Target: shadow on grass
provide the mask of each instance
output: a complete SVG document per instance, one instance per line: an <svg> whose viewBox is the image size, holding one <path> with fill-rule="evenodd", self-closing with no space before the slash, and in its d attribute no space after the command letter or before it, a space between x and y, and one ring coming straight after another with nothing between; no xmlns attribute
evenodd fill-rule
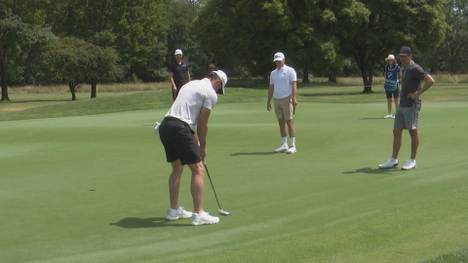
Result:
<svg viewBox="0 0 468 263"><path fill-rule="evenodd" d="M177 227L192 226L192 224L186 223L182 224L178 223L173 223L173 221L171 221L165 218L158 217L144 218L132 217L129 217L121 219L119 221L114 223L110 223L110 225L125 228L142 228L165 227Z"/></svg>
<svg viewBox="0 0 468 263"><path fill-rule="evenodd" d="M240 152L229 154L232 156L247 156L264 155L269 155L278 154L272 151L266 151L264 152Z"/></svg>
<svg viewBox="0 0 468 263"><path fill-rule="evenodd" d="M383 169L366 167L365 168L361 168L350 171L346 171L342 173L345 174L354 174L358 173L373 174L387 174L392 173L399 172L402 170L396 169Z"/></svg>

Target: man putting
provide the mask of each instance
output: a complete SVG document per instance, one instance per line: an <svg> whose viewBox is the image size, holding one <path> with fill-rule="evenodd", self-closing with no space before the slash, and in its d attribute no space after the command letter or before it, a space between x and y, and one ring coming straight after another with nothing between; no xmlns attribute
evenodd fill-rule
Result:
<svg viewBox="0 0 468 263"><path fill-rule="evenodd" d="M279 126L281 138L281 146L273 151L277 152L285 152L289 154L296 153L295 128L294 129L293 117L297 103L296 95L297 89L297 75L295 70L285 64L285 57L283 53L279 52L274 54L273 60L277 68L270 73L270 82L268 92L267 110L271 112L271 101L274 97L274 107ZM286 124L291 142L291 147L288 147Z"/></svg>
<svg viewBox="0 0 468 263"><path fill-rule="evenodd" d="M176 220L180 218L192 218L192 225L215 224L219 222L219 218L208 214L203 208L204 178L205 173L203 162L206 156L206 140L208 129L208 122L211 111L217 103L217 94L224 94L224 88L228 79L225 73L220 70L216 70L209 73L205 79L192 81L183 86L174 102L159 127L159 132L160 138L165 150L167 161L171 163L172 169L169 180L170 207L167 213L167 219L172 220ZM180 181L184 165L188 165L192 171L191 184L191 192L193 200L193 213L185 210L179 204L179 191Z"/></svg>
<svg viewBox="0 0 468 263"><path fill-rule="evenodd" d="M400 98L400 105L396 113L393 134L394 132L393 150L392 157L384 163L380 164L378 167L382 169L394 168L398 165L398 161L397 157L401 146L402 130L407 128L411 137L411 156L409 160L405 162L401 169L408 170L416 168L416 154L419 143L418 130L419 113L421 108L421 102L420 95L422 94L432 86L434 82L433 78L423 70L421 66L415 63L412 59L412 53L409 47L404 46L401 47L399 56L403 65L402 72L402 90Z"/></svg>

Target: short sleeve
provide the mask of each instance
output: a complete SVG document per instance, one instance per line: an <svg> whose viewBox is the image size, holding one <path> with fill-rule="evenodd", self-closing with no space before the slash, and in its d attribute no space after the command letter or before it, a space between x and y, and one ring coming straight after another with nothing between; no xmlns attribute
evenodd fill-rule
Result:
<svg viewBox="0 0 468 263"><path fill-rule="evenodd" d="M173 64L169 64L168 67L168 72L174 73L172 72L174 72Z"/></svg>
<svg viewBox="0 0 468 263"><path fill-rule="evenodd" d="M274 84L273 79L273 72L270 73L269 84L272 85Z"/></svg>
<svg viewBox="0 0 468 263"><path fill-rule="evenodd" d="M214 108L217 102L217 97L216 93L212 92L207 92L207 94L203 103L202 107L211 110Z"/></svg>
<svg viewBox="0 0 468 263"><path fill-rule="evenodd" d="M415 78L419 80L423 80L427 75L427 72L424 71L422 67L418 66L417 65L414 69L414 74Z"/></svg>
<svg viewBox="0 0 468 263"><path fill-rule="evenodd" d="M291 68L290 69L289 75L290 81L290 82L297 81L297 75L295 69Z"/></svg>

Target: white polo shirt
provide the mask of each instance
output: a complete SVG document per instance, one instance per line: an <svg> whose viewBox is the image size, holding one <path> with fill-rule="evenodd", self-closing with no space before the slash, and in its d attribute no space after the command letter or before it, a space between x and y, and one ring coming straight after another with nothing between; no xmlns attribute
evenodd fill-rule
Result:
<svg viewBox="0 0 468 263"><path fill-rule="evenodd" d="M175 101L165 116L173 117L181 120L187 123L191 127L194 132L196 130L199 115L202 108L206 108L210 110L216 105L218 96L212 86L211 81L207 78L190 81L181 88Z"/></svg>
<svg viewBox="0 0 468 263"><path fill-rule="evenodd" d="M276 99L280 99L285 98L292 95L292 86L290 82L297 81L297 76L296 72L293 68L288 66L285 64L280 69L276 69L271 72L270 77L270 85L273 85L273 97Z"/></svg>

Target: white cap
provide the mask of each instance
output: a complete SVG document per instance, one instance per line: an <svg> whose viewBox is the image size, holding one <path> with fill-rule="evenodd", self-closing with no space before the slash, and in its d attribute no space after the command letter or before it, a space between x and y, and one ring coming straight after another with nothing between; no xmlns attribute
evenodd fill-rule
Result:
<svg viewBox="0 0 468 263"><path fill-rule="evenodd" d="M181 49L176 49L174 55L183 55L183 53Z"/></svg>
<svg viewBox="0 0 468 263"><path fill-rule="evenodd" d="M395 61L395 56L393 54L389 54L387 58L386 57L385 61L391 60Z"/></svg>
<svg viewBox="0 0 468 263"><path fill-rule="evenodd" d="M278 52L274 54L274 57L273 62L279 61L283 61L285 60L285 56L282 52Z"/></svg>
<svg viewBox="0 0 468 263"><path fill-rule="evenodd" d="M221 70L216 70L212 72L214 73L221 79L222 83L222 87L221 89L217 91L217 93L222 94L224 94L224 89L226 84L228 80L227 75Z"/></svg>

